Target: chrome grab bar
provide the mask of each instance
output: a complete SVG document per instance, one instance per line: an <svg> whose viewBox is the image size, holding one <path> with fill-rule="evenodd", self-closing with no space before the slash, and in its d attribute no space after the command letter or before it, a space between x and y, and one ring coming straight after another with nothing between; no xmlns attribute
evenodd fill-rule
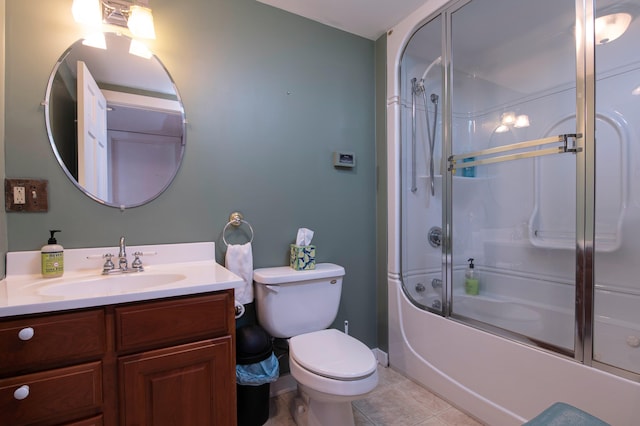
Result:
<svg viewBox="0 0 640 426"><path fill-rule="evenodd" d="M511 144L463 154L451 155L448 159L449 164L448 171L455 173L457 163L460 162L462 167L469 167L525 158L537 157L554 154L558 154L570 152L576 153L581 151L581 148L576 148L575 139L582 136L579 134L563 134L561 135ZM464 159L474 158L531 147L543 146L550 144L561 144L556 146L548 148L518 153L509 154L463 162ZM573 145L569 146L568 140L573 138Z"/></svg>

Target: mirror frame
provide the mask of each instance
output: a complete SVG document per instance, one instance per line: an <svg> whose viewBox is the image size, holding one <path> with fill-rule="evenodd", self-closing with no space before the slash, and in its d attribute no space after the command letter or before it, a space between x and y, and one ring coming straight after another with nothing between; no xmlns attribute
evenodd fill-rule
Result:
<svg viewBox="0 0 640 426"><path fill-rule="evenodd" d="M181 115L181 127L182 133L180 145L180 153L175 168L164 186L158 190L158 192L140 201L122 205L102 199L97 196L82 186L77 180L64 162L54 138L51 123L51 92L53 84L60 67L65 61L73 49L82 43L85 39L81 38L69 46L62 54L57 61L52 70L47 85L44 103L43 101L46 129L50 144L54 154L58 162L65 174L76 187L87 196L98 203L106 206L118 208L123 211L126 209L142 206L152 201L161 195L171 184L174 180L182 164L184 157L186 142L186 125L187 121L183 103L177 87L170 73L160 59L153 52L149 60L155 61L165 73L172 85L176 99L180 106L179 111ZM123 37L130 41L131 38L123 34L111 32L105 32L105 37L114 36L119 37ZM75 124L76 130L76 146L77 144L77 108L76 110Z"/></svg>

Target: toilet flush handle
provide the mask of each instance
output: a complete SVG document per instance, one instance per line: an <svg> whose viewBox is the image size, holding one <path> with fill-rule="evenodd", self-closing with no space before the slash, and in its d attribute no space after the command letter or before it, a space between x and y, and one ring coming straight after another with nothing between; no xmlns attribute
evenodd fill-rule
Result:
<svg viewBox="0 0 640 426"><path fill-rule="evenodd" d="M266 288L276 293L278 293L280 289L278 285L266 285Z"/></svg>

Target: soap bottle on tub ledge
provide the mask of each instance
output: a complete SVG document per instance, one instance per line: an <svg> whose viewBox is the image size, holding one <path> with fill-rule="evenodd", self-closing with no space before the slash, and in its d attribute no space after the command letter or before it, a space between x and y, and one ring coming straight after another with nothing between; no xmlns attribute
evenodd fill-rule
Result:
<svg viewBox="0 0 640 426"><path fill-rule="evenodd" d="M475 276L474 267L474 261L473 257L468 259L469 264L467 269L465 273L465 293L469 295L479 295L479 279Z"/></svg>

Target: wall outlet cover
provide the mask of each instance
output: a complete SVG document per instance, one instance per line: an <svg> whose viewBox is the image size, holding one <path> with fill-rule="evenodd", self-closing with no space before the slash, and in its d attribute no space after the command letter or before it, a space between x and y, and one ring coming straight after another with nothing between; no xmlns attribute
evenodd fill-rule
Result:
<svg viewBox="0 0 640 426"><path fill-rule="evenodd" d="M48 181L39 179L7 179L5 181L5 210L8 212L48 212L48 191L47 189Z"/></svg>

